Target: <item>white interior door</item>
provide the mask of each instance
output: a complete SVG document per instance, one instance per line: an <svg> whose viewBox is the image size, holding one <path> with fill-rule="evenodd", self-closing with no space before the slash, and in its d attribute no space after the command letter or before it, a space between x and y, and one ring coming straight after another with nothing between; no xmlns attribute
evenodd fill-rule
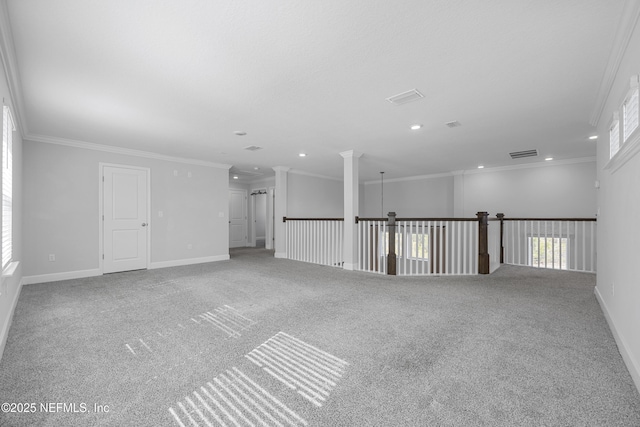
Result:
<svg viewBox="0 0 640 427"><path fill-rule="evenodd" d="M244 190L229 190L229 248L247 246L247 192Z"/></svg>
<svg viewBox="0 0 640 427"><path fill-rule="evenodd" d="M147 214L148 210L147 206L148 196L147 192L148 170L121 167L103 166L103 243L104 255L103 272L108 273L148 268L148 234L149 230Z"/></svg>

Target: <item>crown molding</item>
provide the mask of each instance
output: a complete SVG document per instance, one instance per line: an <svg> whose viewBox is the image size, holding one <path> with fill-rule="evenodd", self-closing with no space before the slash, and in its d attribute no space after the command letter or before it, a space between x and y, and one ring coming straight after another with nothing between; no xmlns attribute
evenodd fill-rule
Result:
<svg viewBox="0 0 640 427"><path fill-rule="evenodd" d="M256 184L265 183L271 181L275 182L275 175L271 176L270 176L252 180L250 180L246 183L249 185L253 185Z"/></svg>
<svg viewBox="0 0 640 427"><path fill-rule="evenodd" d="M410 181L421 180L434 179L453 176L453 173L441 173L439 174L432 174L416 176L388 179L384 179L385 184L389 183L398 182ZM366 185L375 184L379 184L382 182L379 180L366 181L364 184Z"/></svg>
<svg viewBox="0 0 640 427"><path fill-rule="evenodd" d="M338 178L317 174L295 169L290 169L289 173L306 176L318 178L323 179L340 182L344 182L342 178Z"/></svg>
<svg viewBox="0 0 640 427"><path fill-rule="evenodd" d="M211 162L195 159L185 158L166 155L150 152L119 147L105 145L75 140L39 135L28 134L23 139L27 141L59 145L83 149L106 152L130 156L180 163L216 168L228 170L233 166L231 165Z"/></svg>
<svg viewBox="0 0 640 427"><path fill-rule="evenodd" d="M282 166L276 166L271 168L276 172L284 172L286 173L290 171L291 169L290 167Z"/></svg>
<svg viewBox="0 0 640 427"><path fill-rule="evenodd" d="M592 126L597 126L603 113L606 102L610 94L614 81L627 48L640 16L640 3L636 0L627 0L623 8L620 20L617 27L617 31L604 74L598 92L595 105L589 121Z"/></svg>
<svg viewBox="0 0 640 427"><path fill-rule="evenodd" d="M514 170L529 169L533 168L550 167L562 165L596 162L596 156L590 157L568 159L530 163L514 165L494 167L487 167L482 169L458 170L446 173L424 175L391 179L385 179L384 183L411 181L433 179L463 175L467 175L487 173ZM380 180L376 180L374 181L368 181L364 183L365 185L376 184L380 184Z"/></svg>
<svg viewBox="0 0 640 427"><path fill-rule="evenodd" d="M550 167L564 165L596 162L596 156L591 157L577 158L530 163L506 166L492 167L486 167L482 169L477 169L467 170L463 172L463 175L481 174L486 173L516 170L537 168Z"/></svg>
<svg viewBox="0 0 640 427"><path fill-rule="evenodd" d="M8 12L6 0L0 0L0 54L5 73L13 110L14 120L22 135L26 135L28 131L26 124L23 106L23 99L14 44L10 22L8 16Z"/></svg>
<svg viewBox="0 0 640 427"><path fill-rule="evenodd" d="M347 150L349 151L340 152L339 154L344 158L359 158L364 155L363 154L362 152L358 152L353 150Z"/></svg>

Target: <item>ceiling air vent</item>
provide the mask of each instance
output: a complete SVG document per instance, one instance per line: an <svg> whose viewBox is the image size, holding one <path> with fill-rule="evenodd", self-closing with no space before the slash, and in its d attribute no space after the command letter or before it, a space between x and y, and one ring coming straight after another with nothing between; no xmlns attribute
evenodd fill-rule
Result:
<svg viewBox="0 0 640 427"><path fill-rule="evenodd" d="M244 149L250 151L255 151L260 150L263 148L258 146L253 145L249 145L251 146L244 147Z"/></svg>
<svg viewBox="0 0 640 427"><path fill-rule="evenodd" d="M412 90L401 93L390 97L386 99L386 100L395 105L401 105L424 98L424 95L420 93L417 89L412 89Z"/></svg>
<svg viewBox="0 0 640 427"><path fill-rule="evenodd" d="M516 159L528 157L534 157L538 155L537 150L533 149L535 150L529 150L514 152L509 153L512 159Z"/></svg>
<svg viewBox="0 0 640 427"><path fill-rule="evenodd" d="M446 126L450 128L453 128L462 126L460 122L458 121L453 121L445 123Z"/></svg>

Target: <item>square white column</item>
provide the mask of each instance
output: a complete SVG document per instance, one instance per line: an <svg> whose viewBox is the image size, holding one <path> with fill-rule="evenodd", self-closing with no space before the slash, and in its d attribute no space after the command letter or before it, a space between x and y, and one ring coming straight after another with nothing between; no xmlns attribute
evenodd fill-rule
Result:
<svg viewBox="0 0 640 427"><path fill-rule="evenodd" d="M288 197L287 199L288 181L288 175L289 167L278 166L272 168L275 172L275 213L274 218L275 258L286 258L287 256L285 225L286 225L283 221L283 217L286 217L287 213Z"/></svg>
<svg viewBox="0 0 640 427"><path fill-rule="evenodd" d="M357 227L355 223L355 217L359 215L359 159L363 154L351 150L340 153L344 160L344 221L343 268L347 270L352 270L357 269L358 252L357 243Z"/></svg>

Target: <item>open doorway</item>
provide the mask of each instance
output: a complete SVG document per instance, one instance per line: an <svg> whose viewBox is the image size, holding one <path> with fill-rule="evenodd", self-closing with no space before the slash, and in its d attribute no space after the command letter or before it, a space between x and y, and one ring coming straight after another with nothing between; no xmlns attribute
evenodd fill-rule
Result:
<svg viewBox="0 0 640 427"><path fill-rule="evenodd" d="M251 194L252 216L253 220L252 235L252 241L256 248L263 248L267 247L268 202L268 194L266 188L260 188L258 189L252 189Z"/></svg>

